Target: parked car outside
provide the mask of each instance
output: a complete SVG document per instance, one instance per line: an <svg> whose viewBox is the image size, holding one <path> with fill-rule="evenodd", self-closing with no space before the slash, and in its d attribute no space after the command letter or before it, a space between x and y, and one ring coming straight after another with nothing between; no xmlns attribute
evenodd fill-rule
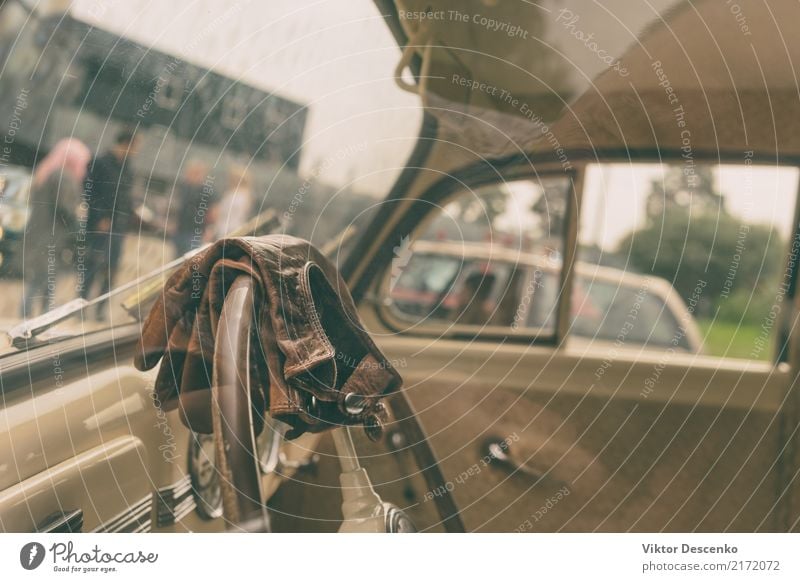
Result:
<svg viewBox="0 0 800 582"><path fill-rule="evenodd" d="M466 243L447 241L417 240L412 245L412 258L392 288L389 300L393 310L398 316L418 322L429 318L458 322L459 295L468 279L475 274L493 276L492 287L488 297L488 308L492 316L481 324L513 328L552 328L555 315L551 308L558 292L560 265L559 260L494 244ZM571 307L570 342L584 342L599 350L607 349L623 332L626 339L625 346L636 350L644 346L669 348L688 353L702 353L702 337L692 314L667 280L658 277L637 275L620 269L577 262L575 269L575 298ZM636 310L636 320L630 328L626 328L626 320L632 308Z"/></svg>

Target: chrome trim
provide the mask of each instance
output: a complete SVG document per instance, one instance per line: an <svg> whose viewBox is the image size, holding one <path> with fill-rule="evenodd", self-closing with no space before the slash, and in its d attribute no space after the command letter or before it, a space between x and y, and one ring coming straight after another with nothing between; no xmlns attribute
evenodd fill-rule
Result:
<svg viewBox="0 0 800 582"><path fill-rule="evenodd" d="M147 495L110 520L100 525L91 532L94 533L139 533L151 530L151 520L150 516L152 507L152 495Z"/></svg>
<svg viewBox="0 0 800 582"><path fill-rule="evenodd" d="M80 509L60 511L45 518L36 528L36 533L81 533L83 526L83 511Z"/></svg>
<svg viewBox="0 0 800 582"><path fill-rule="evenodd" d="M415 533L418 531L415 525L402 509L390 503L384 503L383 506L385 513L385 529L386 533Z"/></svg>
<svg viewBox="0 0 800 582"><path fill-rule="evenodd" d="M154 494L155 498L156 512L156 527L161 528L173 525L188 515L196 506L191 479L190 475L186 475L171 486L161 488Z"/></svg>
<svg viewBox="0 0 800 582"><path fill-rule="evenodd" d="M94 529L91 533L141 533L151 531L153 526L151 515L154 504L156 508L156 527L161 528L173 525L188 515L194 510L196 505L193 496L190 476L186 475L172 485L160 488L155 492L141 499L113 518Z"/></svg>

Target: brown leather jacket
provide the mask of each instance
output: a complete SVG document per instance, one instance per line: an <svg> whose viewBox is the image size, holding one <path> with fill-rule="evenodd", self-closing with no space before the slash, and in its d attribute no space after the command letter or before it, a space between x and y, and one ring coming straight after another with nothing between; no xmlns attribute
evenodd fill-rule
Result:
<svg viewBox="0 0 800 582"><path fill-rule="evenodd" d="M291 439L307 431L317 432L336 425L372 423L384 408L379 399L402 386L400 376L375 345L360 323L351 295L335 267L310 242L286 235L224 239L188 260L169 279L145 322L135 364L139 370L151 369L161 360L155 387L159 399L167 410L180 407L182 420L192 430L211 433L210 389L215 332L227 291L236 277L244 273L251 275L256 283L255 327L258 341L252 342L250 382L256 432L262 431L264 410L293 427L287 436ZM353 392L365 410L354 414L344 401Z"/></svg>

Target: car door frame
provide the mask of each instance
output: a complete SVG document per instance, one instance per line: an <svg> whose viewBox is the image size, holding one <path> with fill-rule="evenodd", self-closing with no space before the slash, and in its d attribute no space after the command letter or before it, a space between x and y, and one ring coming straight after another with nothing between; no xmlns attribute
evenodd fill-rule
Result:
<svg viewBox="0 0 800 582"><path fill-rule="evenodd" d="M423 191L410 204L404 196L413 191L414 181L429 151L429 147L414 152L406 173L402 175L385 202L383 221L380 213L357 243L343 270L357 303L377 306L380 302L380 282L387 266L391 264L392 241L413 233L426 216L426 205L437 204L465 188L474 188L516 179L535 179L547 173L566 173L547 156L537 159L533 156L517 155L497 160L488 160L447 175ZM799 272L794 268L787 300L794 308L788 339L789 353L788 363L773 362L771 366L785 384L778 412L782 446L779 452L776 470L778 475L775 496L775 527L783 531L800 528L800 488L795 483L800 460L800 436L797 429L800 421L800 387L800 335L797 331L797 315L800 311L800 296L794 292ZM561 275L556 331L551 342L539 341L539 345L550 345L564 356L575 355L570 349L569 335L571 303L586 166L592 162L635 161L645 163L667 163L682 160L681 153L656 151L647 152L609 151L575 157L571 172L571 187L563 242L564 264ZM740 155L716 153L712 156L697 152L696 159L720 164L740 162ZM800 205L795 195L795 218L796 236L800 236ZM495 338L479 335L452 337L456 340L478 339L490 341ZM385 219L393 213L400 216L387 227ZM755 156L752 163L776 163L775 159L763 160ZM800 166L800 160L780 160L787 165ZM783 264L788 262L790 255L787 249ZM435 121L427 130L435 132Z"/></svg>

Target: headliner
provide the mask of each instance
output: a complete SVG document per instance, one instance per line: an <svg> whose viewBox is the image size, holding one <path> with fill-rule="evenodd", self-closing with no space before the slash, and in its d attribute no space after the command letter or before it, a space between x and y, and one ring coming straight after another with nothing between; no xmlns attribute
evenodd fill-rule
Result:
<svg viewBox="0 0 800 582"><path fill-rule="evenodd" d="M800 42L793 27L800 21L800 4L794 0L737 0L736 4L710 0L666 0L649 3L574 1L568 10L558 3L434 0L397 0L398 11L437 10L432 20L406 15L397 20L424 61L423 103L440 121L440 136L492 157L522 152L565 158L606 156L610 151L621 157L688 155L709 158L800 159L800 94L797 70L800 66Z"/></svg>

